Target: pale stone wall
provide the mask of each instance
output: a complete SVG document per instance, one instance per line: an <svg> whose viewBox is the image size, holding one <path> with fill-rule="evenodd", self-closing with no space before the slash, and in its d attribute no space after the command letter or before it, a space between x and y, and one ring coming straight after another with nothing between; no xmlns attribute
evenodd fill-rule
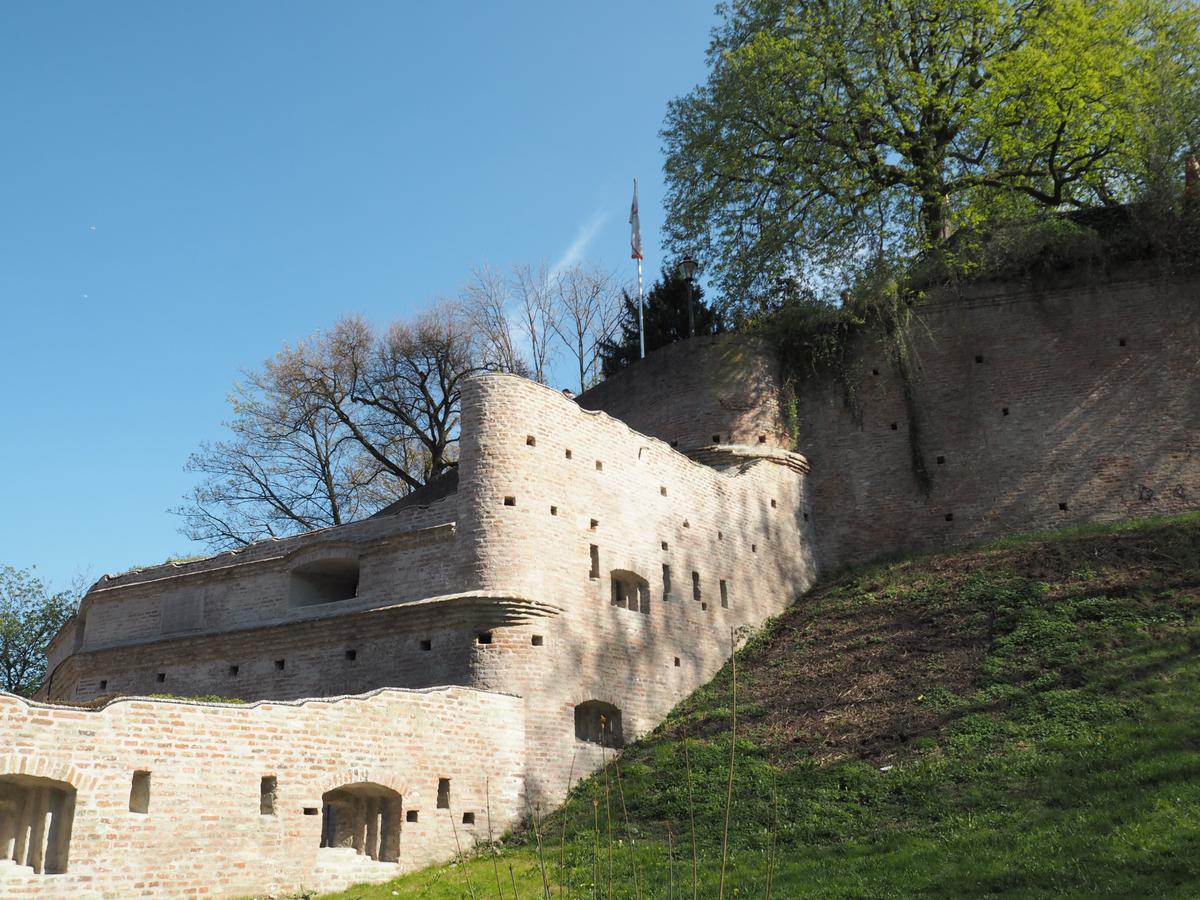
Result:
<svg viewBox="0 0 1200 900"><path fill-rule="evenodd" d="M523 704L518 698L460 688L426 691L385 690L357 697L237 706L126 698L97 710L42 705L0 693L0 847L10 859L18 835L26 847L63 844L62 822L36 802L6 817L4 786L15 783L63 785L74 803L62 872L38 875L31 866L0 861L0 897L234 896L310 889L331 890L365 880L379 881L453 855L459 842L465 849L488 834L488 803L495 835L514 824L523 806L521 770L524 762ZM394 862L377 862L349 847L321 848L323 795L338 788L369 784L372 792L399 794L399 808L383 826ZM273 810L263 810L263 778L274 778ZM148 796L134 797L136 772L148 772ZM439 779L449 779L448 808L437 808ZM22 860L45 860L46 854L24 852ZM359 840L372 840L372 827L365 828ZM140 798L147 811L130 811Z"/></svg>

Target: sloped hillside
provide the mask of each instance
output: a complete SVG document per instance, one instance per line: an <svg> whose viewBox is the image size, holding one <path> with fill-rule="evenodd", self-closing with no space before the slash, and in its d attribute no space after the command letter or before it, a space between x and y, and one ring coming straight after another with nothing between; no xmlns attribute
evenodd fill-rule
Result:
<svg viewBox="0 0 1200 900"><path fill-rule="evenodd" d="M617 764L576 786L566 807L493 853L343 896L543 897L543 875L553 897L691 897L694 831L700 896L717 896L724 866L725 895L794 897L1019 896L1200 897L1200 515L1033 536L973 549L858 569L822 584L747 644L737 656L737 738L732 749L733 667L683 703L653 735L626 750ZM730 795L728 839L723 838Z"/></svg>

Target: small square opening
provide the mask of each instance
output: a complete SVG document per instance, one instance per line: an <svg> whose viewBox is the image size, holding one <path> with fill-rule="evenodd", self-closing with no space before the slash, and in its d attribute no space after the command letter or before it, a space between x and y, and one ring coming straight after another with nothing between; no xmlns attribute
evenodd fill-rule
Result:
<svg viewBox="0 0 1200 900"><path fill-rule="evenodd" d="M1004 407L1003 409L1002 407L1002 415L1004 416L1008 416L1009 414L1009 409L1008 407Z"/></svg>
<svg viewBox="0 0 1200 900"><path fill-rule="evenodd" d="M432 643L430 639L424 639L420 641L420 647L421 651L430 651L432 648Z"/></svg>
<svg viewBox="0 0 1200 900"><path fill-rule="evenodd" d="M757 544L753 543L752 543L751 547L752 553L757 553Z"/></svg>
<svg viewBox="0 0 1200 900"><path fill-rule="evenodd" d="M661 547L662 551L667 551L669 550L669 546L668 542L664 541L662 542L661 543Z"/></svg>
<svg viewBox="0 0 1200 900"><path fill-rule="evenodd" d="M240 669L239 665L234 664L229 666L228 673L230 677L237 677L239 673Z"/></svg>
<svg viewBox="0 0 1200 900"><path fill-rule="evenodd" d="M603 467L603 464L601 460L595 460L595 469L598 471L602 471Z"/></svg>
<svg viewBox="0 0 1200 900"><path fill-rule="evenodd" d="M102 679L99 683L99 688L102 690L106 689L108 683L106 679Z"/></svg>
<svg viewBox="0 0 1200 900"><path fill-rule="evenodd" d="M276 659L274 662L274 668L277 670L284 670L286 664L285 659Z"/></svg>
<svg viewBox="0 0 1200 900"><path fill-rule="evenodd" d="M156 680L159 684L165 682L166 675L163 671L156 674Z"/></svg>
<svg viewBox="0 0 1200 900"><path fill-rule="evenodd" d="M405 821L409 823L416 823L419 819L419 810L406 810Z"/></svg>
<svg viewBox="0 0 1200 900"><path fill-rule="evenodd" d="M540 635L531 635L531 645L540 647L544 645L544 636Z"/></svg>
<svg viewBox="0 0 1200 900"><path fill-rule="evenodd" d="M674 667L679 667L681 666L681 662L680 658L677 656L675 657L674 658Z"/></svg>
<svg viewBox="0 0 1200 900"><path fill-rule="evenodd" d="M719 434L716 434L712 435L712 443L720 443L721 438Z"/></svg>
<svg viewBox="0 0 1200 900"><path fill-rule="evenodd" d="M945 455L940 455L936 457L936 463L940 465L945 463Z"/></svg>
<svg viewBox="0 0 1200 900"><path fill-rule="evenodd" d="M355 661L357 657L357 653L356 649L346 649L344 653L344 658L348 661Z"/></svg>
<svg viewBox="0 0 1200 900"><path fill-rule="evenodd" d="M770 505L772 509L777 507L777 503L776 499L772 498L770 501Z"/></svg>
<svg viewBox="0 0 1200 900"><path fill-rule="evenodd" d="M760 434L758 437L758 444L765 444L767 440L766 435Z"/></svg>
<svg viewBox="0 0 1200 900"><path fill-rule="evenodd" d="M949 522L953 521L954 515L951 511L950 513L946 513L944 517L945 521Z"/></svg>
<svg viewBox="0 0 1200 900"><path fill-rule="evenodd" d="M477 644L482 645L491 645L493 642L493 634L490 632L482 632L477 635Z"/></svg>
<svg viewBox="0 0 1200 900"><path fill-rule="evenodd" d="M1127 342L1126 338L1120 338L1119 341L1119 346L1124 348L1127 344Z"/></svg>
<svg viewBox="0 0 1200 900"><path fill-rule="evenodd" d="M274 776L262 776L260 783L260 815L275 815L275 806L277 783L277 778Z"/></svg>
<svg viewBox="0 0 1200 900"><path fill-rule="evenodd" d="M890 424L890 428L893 432L894 431L898 430L898 423L894 422L893 422L891 423Z"/></svg>
<svg viewBox="0 0 1200 900"><path fill-rule="evenodd" d="M462 816L462 824L467 825L475 825L475 812L464 812Z"/></svg>
<svg viewBox="0 0 1200 900"><path fill-rule="evenodd" d="M571 449L565 449L564 454L566 459L572 459L573 454Z"/></svg>
<svg viewBox="0 0 1200 900"><path fill-rule="evenodd" d="M874 376L878 376L879 374L879 369L877 368L873 368L872 371L872 375Z"/></svg>
<svg viewBox="0 0 1200 900"><path fill-rule="evenodd" d="M660 496L668 496L668 490L666 486L660 486Z"/></svg>
<svg viewBox="0 0 1200 900"><path fill-rule="evenodd" d="M503 502L504 505L510 507L515 506L515 496L505 496Z"/></svg>
<svg viewBox="0 0 1200 900"><path fill-rule="evenodd" d="M558 515L558 509L556 505L550 505L550 513L553 517Z"/></svg>
<svg viewBox="0 0 1200 900"><path fill-rule="evenodd" d="M531 435L526 436L526 446L536 446L536 438Z"/></svg>
<svg viewBox="0 0 1200 900"><path fill-rule="evenodd" d="M980 365L983 361L983 356L981 355L976 355L975 358L975 362Z"/></svg>
<svg viewBox="0 0 1200 900"><path fill-rule="evenodd" d="M147 814L150 801L151 772L145 770L138 770L133 773L129 801L129 811L140 814Z"/></svg>
<svg viewBox="0 0 1200 900"><path fill-rule="evenodd" d="M1058 507L1060 511L1068 511L1068 504L1065 502L1059 502Z"/></svg>
<svg viewBox="0 0 1200 900"><path fill-rule="evenodd" d="M319 808L315 807L303 807L303 815L308 816L316 816L320 814Z"/></svg>
<svg viewBox="0 0 1200 900"><path fill-rule="evenodd" d="M590 530L596 530L599 525L599 520L594 518L590 520L589 526Z"/></svg>

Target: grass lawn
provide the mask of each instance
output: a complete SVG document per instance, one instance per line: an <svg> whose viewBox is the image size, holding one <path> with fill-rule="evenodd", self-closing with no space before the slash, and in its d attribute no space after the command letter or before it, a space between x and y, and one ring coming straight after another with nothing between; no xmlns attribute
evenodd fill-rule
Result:
<svg viewBox="0 0 1200 900"><path fill-rule="evenodd" d="M750 641L737 657L738 737L731 741L731 667L679 706L655 732L625 750L619 762L575 786L565 807L540 824L546 877L553 897L691 897L693 817L701 896L718 895L731 748L735 757L725 896L754 897L784 897L1200 897L1200 515L1027 536L956 552L861 568L822 583ZM409 875L387 885L353 888L337 897L514 897L538 898L544 890L534 834L511 835L497 852Z"/></svg>

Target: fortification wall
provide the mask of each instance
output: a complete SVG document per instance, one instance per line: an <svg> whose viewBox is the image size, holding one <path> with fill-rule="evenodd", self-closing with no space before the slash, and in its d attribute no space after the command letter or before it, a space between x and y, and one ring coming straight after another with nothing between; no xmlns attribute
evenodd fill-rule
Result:
<svg viewBox="0 0 1200 900"><path fill-rule="evenodd" d="M472 578L489 591L540 598L562 610L545 623L545 654L530 657L517 645L528 636L497 632L477 659L471 683L480 687L503 687L527 697L528 776L531 795L551 800L564 793L573 759L576 778L596 768L604 751L596 742L576 739L574 715L577 705L596 700L620 709L624 738L636 737L656 725L672 706L715 673L729 655L731 632L779 612L813 581L814 569L802 460L790 458L796 468L751 457L726 473L704 466L604 413L586 410L554 391L510 375L476 378L464 395L459 527L464 547L472 548ZM643 588L632 601L614 604L614 583L635 584Z"/></svg>
<svg viewBox="0 0 1200 900"><path fill-rule="evenodd" d="M695 338L663 347L576 398L583 408L604 411L639 432L659 438L683 451L713 444L742 444L792 448L778 392L778 361L771 347L763 342L730 334Z"/></svg>
<svg viewBox="0 0 1200 900"><path fill-rule="evenodd" d="M16 852L32 866L0 862L0 896L13 897L243 896L308 889L331 890L364 880L379 881L454 855L457 840L465 847L488 834L487 808L490 804L494 834L512 825L522 810L523 706L517 698L457 688L419 692L386 690L371 695L289 705L266 703L245 707L126 698L96 711L38 704L0 694L0 841L9 859ZM439 781L445 779L445 807L439 808ZM323 833L339 846L321 848ZM323 810L328 804L336 807L332 822ZM354 845L387 860L374 861ZM65 871L40 875L33 868Z"/></svg>
<svg viewBox="0 0 1200 900"><path fill-rule="evenodd" d="M813 515L818 551L824 565L835 566L889 553L941 547L1021 531L1200 508L1200 283L1141 280L1038 291L991 285L966 298L942 299L916 308L911 338L920 456L932 481L926 494L915 478L901 381L877 340L862 340L855 353L859 374L858 411L848 409L839 385L802 386L798 406L800 448L813 463Z"/></svg>

